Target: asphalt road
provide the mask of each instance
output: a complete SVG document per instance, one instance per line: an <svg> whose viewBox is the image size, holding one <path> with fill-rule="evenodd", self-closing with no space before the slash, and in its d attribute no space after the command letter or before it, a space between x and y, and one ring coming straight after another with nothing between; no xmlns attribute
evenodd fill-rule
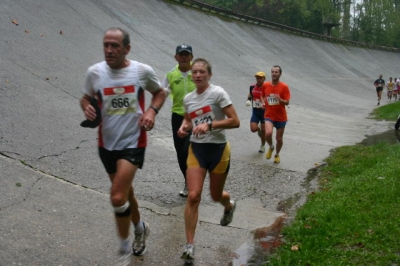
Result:
<svg viewBox="0 0 400 266"><path fill-rule="evenodd" d="M399 54L318 41L236 21L231 21L182 6L155 0L120 1L2 0L0 11L0 217L0 265L113 265L117 243L112 212L108 197L109 183L96 152L96 130L80 128L79 124L84 118L78 104L87 67L103 59L102 50L103 31L112 26L122 27L130 31L132 44L130 58L151 65L160 79L175 65L174 54L176 45L184 43L193 45L194 56L209 59L213 66L212 83L222 86L228 91L241 120L241 128L228 131L228 137L232 147L232 166L226 187L239 203L233 223L228 227L221 228L218 222L223 208L211 202L206 185L200 212L200 220L196 234L196 265L246 265L251 256L254 230L270 226L281 216L293 217L296 208L304 203L305 195L316 187L315 168L322 164L333 148L360 142L367 136L386 131L393 126L385 121L375 121L368 118L369 114L376 106L375 90L372 84L380 73L385 78L399 76ZM171 103L168 99L157 118L155 129L150 134L144 169L138 172L134 183L144 219L150 223L152 231L149 240L149 250L144 257L131 259L135 265L180 265L179 257L184 244L183 211L185 200L177 195L183 184L173 148L170 121ZM258 153L259 138L249 130L250 109L245 106L249 85L255 82L254 75L258 70L268 73L273 65L280 65L283 70L282 80L290 86L292 96L288 110L289 122L286 127L280 165L275 165ZM383 97L382 104L388 103Z"/></svg>

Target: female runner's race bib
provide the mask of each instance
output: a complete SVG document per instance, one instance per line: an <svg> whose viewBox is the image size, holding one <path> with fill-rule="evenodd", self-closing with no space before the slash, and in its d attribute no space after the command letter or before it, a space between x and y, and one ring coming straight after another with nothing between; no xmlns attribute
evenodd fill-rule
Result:
<svg viewBox="0 0 400 266"><path fill-rule="evenodd" d="M215 117L215 114L214 114L210 105L203 107L194 111L189 114L191 119L194 126L194 127L198 125L203 123L207 123L210 121L212 122ZM206 134L200 134L202 135L197 135L198 138L202 138L205 137Z"/></svg>

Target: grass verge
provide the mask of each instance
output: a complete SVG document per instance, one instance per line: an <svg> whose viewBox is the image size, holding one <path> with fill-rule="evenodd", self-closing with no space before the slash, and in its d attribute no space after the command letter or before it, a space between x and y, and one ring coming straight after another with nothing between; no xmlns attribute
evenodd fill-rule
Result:
<svg viewBox="0 0 400 266"><path fill-rule="evenodd" d="M384 120L395 121L398 116L400 113L400 101L398 101L391 104L384 105L380 107L373 110L372 114L373 118L377 119L378 120Z"/></svg>
<svg viewBox="0 0 400 266"><path fill-rule="evenodd" d="M297 212L295 220L289 225L283 228L282 233L284 241L267 260L264 265L400 265L400 144L379 143L372 146L364 146L358 145L341 147L334 150L330 157L326 159L327 165L321 171L319 176L320 186L319 190L309 195L306 203ZM400 112L400 101L392 104L383 106L373 112L377 119L394 120Z"/></svg>

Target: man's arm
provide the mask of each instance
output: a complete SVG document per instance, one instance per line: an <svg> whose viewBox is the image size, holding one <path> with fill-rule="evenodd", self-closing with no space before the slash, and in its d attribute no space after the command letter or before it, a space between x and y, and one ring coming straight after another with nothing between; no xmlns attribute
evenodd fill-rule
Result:
<svg viewBox="0 0 400 266"><path fill-rule="evenodd" d="M251 85L249 88L248 100L252 100L252 90L254 89L255 85Z"/></svg>
<svg viewBox="0 0 400 266"><path fill-rule="evenodd" d="M153 97L152 98L150 107L148 111L151 109L154 113L155 115L159 113L158 112L162 107L167 96L167 94L165 90L161 88L160 89L154 92L152 92Z"/></svg>
<svg viewBox="0 0 400 266"><path fill-rule="evenodd" d="M169 79L168 81L167 74L164 78L164 79L161 86L162 86L165 91L167 96L171 95L171 91L172 93L170 86Z"/></svg>
<svg viewBox="0 0 400 266"><path fill-rule="evenodd" d="M92 105L90 103L90 96L86 94L84 94L80 100L80 105L84 113L87 120L94 121L96 117L96 111Z"/></svg>
<svg viewBox="0 0 400 266"><path fill-rule="evenodd" d="M275 94L275 97L278 102L283 105L289 105L290 93L289 87L285 84L283 88L282 89L281 94L279 94ZM281 95L282 95L283 98L281 98Z"/></svg>
<svg viewBox="0 0 400 266"><path fill-rule="evenodd" d="M280 104L285 105L289 105L289 100L285 100L279 97L279 95L276 96L276 97Z"/></svg>
<svg viewBox="0 0 400 266"><path fill-rule="evenodd" d="M252 90L254 87L252 84L249 89L249 92L247 97L246 106L250 106L251 105L252 97Z"/></svg>
<svg viewBox="0 0 400 266"><path fill-rule="evenodd" d="M156 91L150 93L153 95L150 106L140 119L139 124L142 128L146 130L150 130L154 127L155 121L155 116L156 116L163 105L167 95L164 89L160 88Z"/></svg>

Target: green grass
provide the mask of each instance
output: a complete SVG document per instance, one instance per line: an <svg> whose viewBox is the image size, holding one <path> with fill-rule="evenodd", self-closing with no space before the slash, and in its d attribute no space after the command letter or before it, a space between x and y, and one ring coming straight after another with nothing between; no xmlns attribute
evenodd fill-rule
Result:
<svg viewBox="0 0 400 266"><path fill-rule="evenodd" d="M374 118L378 120L388 120L395 121L400 113L400 101L398 101L393 103L385 105L382 106L373 110L372 114L373 118Z"/></svg>
<svg viewBox="0 0 400 266"><path fill-rule="evenodd" d="M295 219L291 224L284 227L282 231L284 243L266 260L265 265L400 265L400 144L379 143L372 146L346 146L335 149L330 157L326 159L327 165L321 169L319 177L320 189L309 195L306 204L299 208ZM400 103L396 102L390 106L383 106L374 111L382 119L389 120L400 113ZM298 250L292 250L293 246L298 246Z"/></svg>

